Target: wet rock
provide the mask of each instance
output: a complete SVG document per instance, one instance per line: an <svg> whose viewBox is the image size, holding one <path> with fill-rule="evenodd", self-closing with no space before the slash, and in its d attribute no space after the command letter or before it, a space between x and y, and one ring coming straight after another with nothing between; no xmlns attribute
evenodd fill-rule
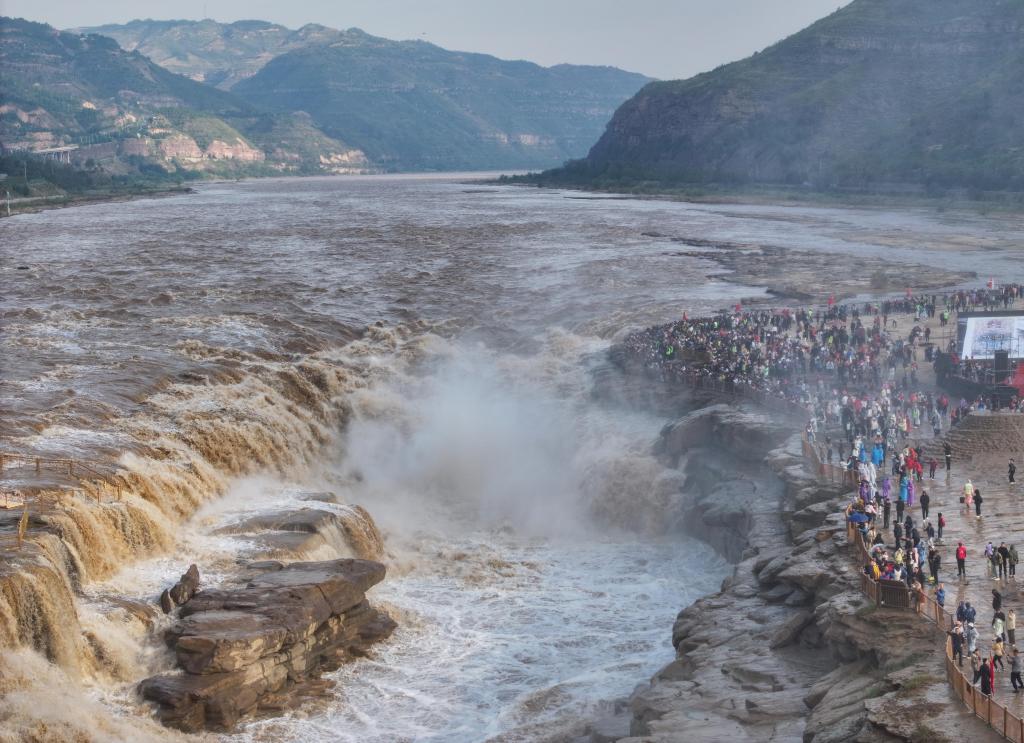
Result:
<svg viewBox="0 0 1024 743"><path fill-rule="evenodd" d="M776 603L785 601L792 594L794 590L792 586L783 583L761 593L762 598L770 603Z"/></svg>
<svg viewBox="0 0 1024 743"><path fill-rule="evenodd" d="M291 510L279 510L258 514L220 529L217 533L244 535L252 538L262 546L261 555L274 559L305 558L314 557L325 551L366 559L378 559L383 553L383 541L372 518L366 510L358 506L344 506L338 509L307 507ZM333 493L310 493L303 499L335 504L339 500Z"/></svg>
<svg viewBox="0 0 1024 743"><path fill-rule="evenodd" d="M779 626L773 633L769 641L769 647L772 649L780 648L795 643L798 639L803 629L813 621L813 613L807 611L793 615Z"/></svg>
<svg viewBox="0 0 1024 743"><path fill-rule="evenodd" d="M613 743L629 735L631 717L627 714L606 716L588 725L587 738L588 743Z"/></svg>
<svg viewBox="0 0 1024 743"><path fill-rule="evenodd" d="M169 597L176 605L181 606L191 599L195 594L198 589L200 578L198 569L196 565L192 564L181 578L178 583L169 590Z"/></svg>
<svg viewBox="0 0 1024 743"><path fill-rule="evenodd" d="M156 611L151 604L142 601L138 601L118 596L102 596L101 600L112 607L121 611L126 615L136 620L148 628L154 625L158 616Z"/></svg>
<svg viewBox="0 0 1024 743"><path fill-rule="evenodd" d="M287 709L293 700L315 688L320 672L333 669L347 658L365 655L372 644L390 635L396 623L366 602L365 592L385 577L385 566L370 561L347 559L269 567L241 588L201 591L181 609L182 618L167 632L167 640L185 674L166 674L144 680L139 688L144 699L157 703L157 716L166 724L189 732L230 729L242 717L258 709Z"/></svg>
<svg viewBox="0 0 1024 743"><path fill-rule="evenodd" d="M786 599L784 603L786 606L795 607L805 606L812 601L813 596L801 589L795 589Z"/></svg>
<svg viewBox="0 0 1024 743"><path fill-rule="evenodd" d="M159 605L165 614L170 613L175 607L185 605L195 594L199 588L200 577L197 566L193 563L175 585L163 591L159 598Z"/></svg>

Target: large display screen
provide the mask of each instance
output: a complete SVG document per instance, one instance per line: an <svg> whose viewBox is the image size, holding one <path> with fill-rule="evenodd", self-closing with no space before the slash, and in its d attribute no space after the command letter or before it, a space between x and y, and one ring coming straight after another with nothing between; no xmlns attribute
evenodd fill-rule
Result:
<svg viewBox="0 0 1024 743"><path fill-rule="evenodd" d="M1002 350L1008 351L1010 358L1024 358L1024 316L1002 316L970 317L966 319L966 329L961 346L963 358L976 359L993 359L995 351Z"/></svg>

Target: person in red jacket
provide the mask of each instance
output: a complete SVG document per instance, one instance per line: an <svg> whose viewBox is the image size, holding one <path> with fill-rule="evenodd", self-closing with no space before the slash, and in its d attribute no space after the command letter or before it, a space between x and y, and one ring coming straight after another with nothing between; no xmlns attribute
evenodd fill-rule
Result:
<svg viewBox="0 0 1024 743"><path fill-rule="evenodd" d="M962 541L960 541L955 553L956 557L958 574L958 578L966 579L965 562L967 551Z"/></svg>

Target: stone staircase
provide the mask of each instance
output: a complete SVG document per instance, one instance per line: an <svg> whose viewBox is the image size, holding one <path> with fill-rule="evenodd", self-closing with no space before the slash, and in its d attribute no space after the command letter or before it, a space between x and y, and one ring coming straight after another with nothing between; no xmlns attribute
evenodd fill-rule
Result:
<svg viewBox="0 0 1024 743"><path fill-rule="evenodd" d="M997 466L1004 470L1008 459L1013 456L1020 467L1024 457L1024 415L1012 413L992 413L988 414L972 414L958 426L948 431L942 439L922 442L922 449L926 461L931 455L943 463L943 453L942 440L951 444L954 462L969 462L978 467Z"/></svg>

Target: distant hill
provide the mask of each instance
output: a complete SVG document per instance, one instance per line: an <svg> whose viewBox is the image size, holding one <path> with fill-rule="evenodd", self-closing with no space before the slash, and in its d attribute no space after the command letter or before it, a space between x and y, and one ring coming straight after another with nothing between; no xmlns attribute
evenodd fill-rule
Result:
<svg viewBox="0 0 1024 743"><path fill-rule="evenodd" d="M126 24L115 24L70 30L77 33L92 33L114 38L126 51L138 51L168 70L227 90L240 80L252 75L277 55L311 44L333 40L344 33L312 23L297 30L263 21L249 20L226 24L207 19L200 21L176 20L134 20Z"/></svg>
<svg viewBox="0 0 1024 743"><path fill-rule="evenodd" d="M421 41L389 41L352 28L344 32L310 24L296 31L256 20L223 25L212 21L134 21L128 24L85 29L115 37L124 48L141 52L169 69L229 89L254 107L277 114L305 113L322 132L364 153L376 166L391 170L435 170L550 167L570 158L582 156L597 138L617 106L647 83L650 78L612 68L562 65L546 68L523 61L504 61L487 55L452 52Z"/></svg>
<svg viewBox="0 0 1024 743"><path fill-rule="evenodd" d="M306 117L289 114L270 114L259 110L235 95L172 73L137 52L125 52L113 39L92 34L78 35L20 19L0 18L0 142L6 150L37 152L64 147L63 157L104 167L114 172L143 168L257 175L290 172L345 172L365 170L368 166L364 155L317 130ZM320 144L315 152L310 150L310 141Z"/></svg>
<svg viewBox="0 0 1024 743"><path fill-rule="evenodd" d="M607 187L778 184L825 190L940 192L950 189L1024 190L1024 2L1013 0L855 0L847 6L757 55L684 81L653 82L621 106L587 157L541 176L542 182L587 184Z"/></svg>

